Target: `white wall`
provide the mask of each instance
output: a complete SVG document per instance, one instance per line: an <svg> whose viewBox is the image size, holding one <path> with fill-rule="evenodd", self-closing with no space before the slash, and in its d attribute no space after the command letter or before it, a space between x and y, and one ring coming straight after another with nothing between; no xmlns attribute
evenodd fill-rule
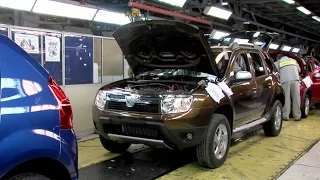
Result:
<svg viewBox="0 0 320 180"><path fill-rule="evenodd" d="M92 107L94 99L98 89L102 86L104 85L100 84L89 84L87 85L70 85L62 87L64 91L69 98L70 99L73 111L73 117L74 129L76 133L77 137L81 137L89 135L93 133L94 132L94 128L92 120Z"/></svg>

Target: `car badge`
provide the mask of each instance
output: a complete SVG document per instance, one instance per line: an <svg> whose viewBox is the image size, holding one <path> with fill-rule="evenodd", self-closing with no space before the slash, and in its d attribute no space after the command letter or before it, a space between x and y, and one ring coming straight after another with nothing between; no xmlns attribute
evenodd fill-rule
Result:
<svg viewBox="0 0 320 180"><path fill-rule="evenodd" d="M127 95L125 96L126 104L127 107L133 107L135 104L136 103L139 101L140 97L141 96L137 95L131 94L132 95Z"/></svg>

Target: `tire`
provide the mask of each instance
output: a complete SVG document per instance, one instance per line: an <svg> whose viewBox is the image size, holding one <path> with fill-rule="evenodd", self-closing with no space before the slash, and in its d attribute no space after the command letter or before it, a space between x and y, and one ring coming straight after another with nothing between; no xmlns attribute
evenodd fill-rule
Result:
<svg viewBox="0 0 320 180"><path fill-rule="evenodd" d="M113 141L107 139L100 135L99 138L100 136L100 141L104 148L109 151L113 153L123 153L127 151L127 149L132 145L129 143L120 143Z"/></svg>
<svg viewBox="0 0 320 180"><path fill-rule="evenodd" d="M311 106L311 100L309 95L306 95L303 99L301 105L301 118L307 118L309 114Z"/></svg>
<svg viewBox="0 0 320 180"><path fill-rule="evenodd" d="M13 177L8 180L51 180L51 179L42 175L34 173L22 173L24 174L20 174Z"/></svg>
<svg viewBox="0 0 320 180"><path fill-rule="evenodd" d="M228 120L224 115L218 114L214 114L211 120L206 134L202 142L198 145L196 150L197 154L197 158L201 166L202 166L213 169L220 167L225 161L227 157L229 150L231 139L231 130L230 125ZM219 137L215 135L220 132L224 133L225 134L224 138L220 140L220 142L217 140L219 144L223 141L223 146L222 146L224 153L222 152L220 155L215 153L216 144L215 139ZM218 147L217 150L219 149Z"/></svg>
<svg viewBox="0 0 320 180"><path fill-rule="evenodd" d="M263 129L266 136L273 137L278 136L280 133L282 128L283 118L282 109L282 105L280 101L278 99L274 104L272 110L272 114L271 119L267 122L263 124Z"/></svg>

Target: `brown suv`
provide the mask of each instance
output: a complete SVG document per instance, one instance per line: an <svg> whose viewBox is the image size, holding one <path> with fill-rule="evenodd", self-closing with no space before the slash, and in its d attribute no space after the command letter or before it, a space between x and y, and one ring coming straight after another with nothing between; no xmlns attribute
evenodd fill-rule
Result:
<svg viewBox="0 0 320 180"><path fill-rule="evenodd" d="M104 86L98 91L93 108L93 120L96 130L99 134L102 145L109 151L117 153L125 152L131 144L144 144L155 147L163 147L171 149L183 149L196 146L198 159L201 165L211 168L216 168L223 164L227 156L232 136L257 125L262 125L266 136L276 136L280 133L282 126L282 106L284 102L284 95L276 74L272 71L273 65L264 55L262 51L252 46L242 46L210 47L202 32L196 28L183 23L172 21L143 21L125 25L116 30L114 36L122 50L135 77L115 82ZM221 100L216 102L209 95L206 90L208 83L218 83L223 81L233 90L233 95L229 96L225 95ZM213 81L209 79L212 75L218 77Z"/></svg>

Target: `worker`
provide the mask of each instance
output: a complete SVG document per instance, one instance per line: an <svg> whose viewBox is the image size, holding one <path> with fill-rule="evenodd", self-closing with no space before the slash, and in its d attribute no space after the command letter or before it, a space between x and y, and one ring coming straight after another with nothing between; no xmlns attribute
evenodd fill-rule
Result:
<svg viewBox="0 0 320 180"><path fill-rule="evenodd" d="M277 60L275 64L279 71L280 75L280 79L281 85L283 88L285 92L285 104L283 108L283 119L285 120L289 120L289 116L291 108L291 101L292 103L292 112L293 116L296 121L300 121L301 120L300 99L300 81L299 74L301 70L296 60L283 55L284 54L280 54L277 56Z"/></svg>

